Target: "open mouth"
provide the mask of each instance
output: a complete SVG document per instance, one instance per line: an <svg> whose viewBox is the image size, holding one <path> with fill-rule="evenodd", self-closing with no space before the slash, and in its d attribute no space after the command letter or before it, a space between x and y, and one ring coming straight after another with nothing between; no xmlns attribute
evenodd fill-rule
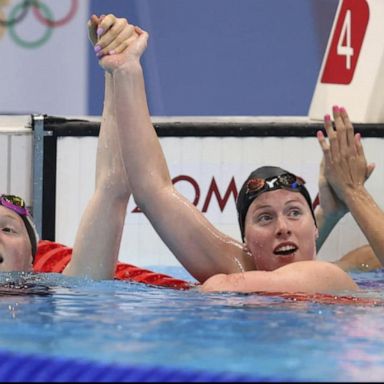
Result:
<svg viewBox="0 0 384 384"><path fill-rule="evenodd" d="M294 245L290 244L288 245L281 245L275 248L273 252L274 252L275 255L282 256L288 256L292 255L297 251L298 247Z"/></svg>

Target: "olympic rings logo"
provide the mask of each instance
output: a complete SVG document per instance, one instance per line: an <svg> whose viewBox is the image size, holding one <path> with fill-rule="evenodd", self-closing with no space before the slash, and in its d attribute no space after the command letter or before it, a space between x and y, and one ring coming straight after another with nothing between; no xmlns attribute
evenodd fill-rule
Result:
<svg viewBox="0 0 384 384"><path fill-rule="evenodd" d="M54 16L50 8L45 4L38 0L23 0L23 1L14 6L10 11L8 20L5 18L2 10L0 8L0 39L7 28L9 31L10 37L20 46L24 48L36 48L40 47L48 41L52 34L54 29L68 24L73 18L77 12L79 4L78 0L71 0L70 8L66 15L59 19L54 20ZM16 26L22 22L31 10L35 17L45 28L45 30L41 36L34 40L30 41L23 39L17 31ZM9 1L7 0L0 0L0 7L8 5Z"/></svg>

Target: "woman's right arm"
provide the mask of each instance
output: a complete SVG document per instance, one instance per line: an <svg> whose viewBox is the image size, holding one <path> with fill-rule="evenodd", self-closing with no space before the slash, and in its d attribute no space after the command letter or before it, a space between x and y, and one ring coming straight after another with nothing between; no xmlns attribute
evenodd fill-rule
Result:
<svg viewBox="0 0 384 384"><path fill-rule="evenodd" d="M153 126L148 109L143 72L140 62L140 58L147 45L148 34L136 27L139 36L122 54L109 56L102 59L102 64L112 75L114 81L116 117L119 133L119 139L122 149L122 154L132 190L136 203L148 218L157 232L168 247L187 270L201 283L211 276L218 273L231 273L252 268L253 260L244 252L240 243L220 232L210 223L200 211L173 187L164 155L158 138Z"/></svg>

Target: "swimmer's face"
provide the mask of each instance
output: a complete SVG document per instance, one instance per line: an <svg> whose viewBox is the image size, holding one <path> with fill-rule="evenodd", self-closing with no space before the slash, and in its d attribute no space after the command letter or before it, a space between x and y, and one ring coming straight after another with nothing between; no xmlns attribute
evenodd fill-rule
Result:
<svg viewBox="0 0 384 384"><path fill-rule="evenodd" d="M31 246L27 230L21 217L16 213L6 207L0 206L0 262L0 272L25 271L32 271L32 255Z"/></svg>
<svg viewBox="0 0 384 384"><path fill-rule="evenodd" d="M298 261L309 260L314 260L316 253L316 239L318 232L312 216L311 211L304 197L299 193L281 189L263 193L254 200L250 206L245 219L245 241L248 247L251 252L258 270L271 271L290 263Z"/></svg>

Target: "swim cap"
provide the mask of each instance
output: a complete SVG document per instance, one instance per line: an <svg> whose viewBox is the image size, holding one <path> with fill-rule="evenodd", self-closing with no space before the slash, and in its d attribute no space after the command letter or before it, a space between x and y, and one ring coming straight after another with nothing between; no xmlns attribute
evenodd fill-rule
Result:
<svg viewBox="0 0 384 384"><path fill-rule="evenodd" d="M39 237L35 226L31 216L29 213L27 216L24 216L20 215L24 223L28 233L30 239L32 254L33 260L34 260L37 250L37 246L39 239Z"/></svg>
<svg viewBox="0 0 384 384"><path fill-rule="evenodd" d="M239 193L236 204L238 214L238 218L242 239L244 242L245 222L246 214L252 202L260 195L265 192L280 189L286 189L292 191L302 193L310 208L316 226L316 220L312 205L312 201L308 191L304 185L305 181L301 178L279 167L271 166L262 166L253 171L248 177L244 183Z"/></svg>

